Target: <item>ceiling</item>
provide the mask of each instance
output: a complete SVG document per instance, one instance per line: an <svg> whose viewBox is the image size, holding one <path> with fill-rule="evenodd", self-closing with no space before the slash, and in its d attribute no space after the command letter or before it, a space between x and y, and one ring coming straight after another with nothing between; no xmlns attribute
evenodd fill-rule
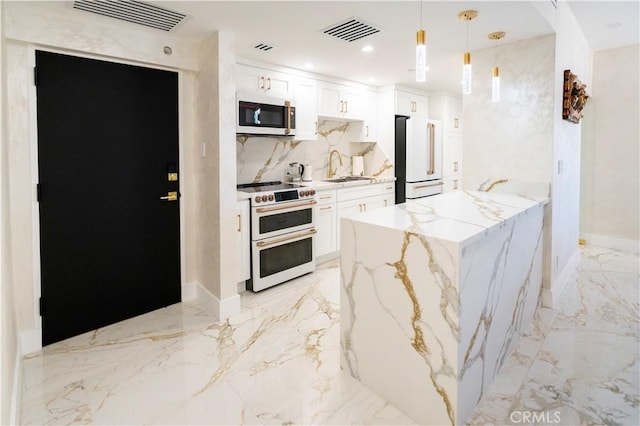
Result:
<svg viewBox="0 0 640 426"><path fill-rule="evenodd" d="M171 32L177 37L204 38L216 30L234 32L236 39L236 55L240 57L313 72L376 86L404 84L428 91L460 91L460 72L462 55L466 48L466 22L458 18L459 12L469 9L478 10L478 17L468 23L468 50L473 51L496 46L496 42L488 39L488 33L505 30L507 36L497 43L506 43L554 33L552 29L530 1L307 1L238 1L149 1L165 8L186 14L188 18ZM638 1L573 1L568 2L593 50L606 49L638 43ZM323 29L354 17L366 24L379 28L380 32L356 41L348 42L323 34ZM415 35L421 26L427 31L428 65L427 82L416 84L414 73ZM70 13L82 13L89 19L110 19L71 9L68 2L63 2ZM265 52L255 48L260 42L275 47ZM366 44L374 48L369 53L361 50ZM539 0L548 8L551 0ZM121 25L135 25L123 21Z"/></svg>

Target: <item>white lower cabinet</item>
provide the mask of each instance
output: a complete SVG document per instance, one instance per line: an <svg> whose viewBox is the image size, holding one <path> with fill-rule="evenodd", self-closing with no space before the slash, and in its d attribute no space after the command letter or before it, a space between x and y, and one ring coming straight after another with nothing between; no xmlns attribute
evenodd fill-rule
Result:
<svg viewBox="0 0 640 426"><path fill-rule="evenodd" d="M340 249L340 218L347 217L360 213L370 212L380 208L395 204L395 182L386 183L367 184L356 186L352 186L333 190L317 191L318 197L318 203L315 208L316 246L316 257L334 253Z"/></svg>
<svg viewBox="0 0 640 426"><path fill-rule="evenodd" d="M317 231L315 242L315 252L317 257L332 253L337 250L337 231L338 221L336 203L336 190L330 190L328 191L317 191L318 203L315 207L315 227Z"/></svg>
<svg viewBox="0 0 640 426"><path fill-rule="evenodd" d="M447 177L443 178L443 186L442 193L446 193L461 189L462 188L461 179L461 178L457 176L453 176L451 177Z"/></svg>
<svg viewBox="0 0 640 426"><path fill-rule="evenodd" d="M372 196L364 198L360 198L352 200L344 201L338 203L338 218L349 217L356 214L373 211L382 207L383 205L382 195ZM338 219L337 234L338 250L340 246L340 233L341 227Z"/></svg>
<svg viewBox="0 0 640 426"><path fill-rule="evenodd" d="M387 207L390 206L395 205L395 182L390 182L382 184L383 193L382 197L383 207Z"/></svg>
<svg viewBox="0 0 640 426"><path fill-rule="evenodd" d="M237 282L241 282L250 279L250 236L249 232L250 226L250 208L249 199L237 201L236 214L237 212L237 229L236 245L238 264L238 271Z"/></svg>

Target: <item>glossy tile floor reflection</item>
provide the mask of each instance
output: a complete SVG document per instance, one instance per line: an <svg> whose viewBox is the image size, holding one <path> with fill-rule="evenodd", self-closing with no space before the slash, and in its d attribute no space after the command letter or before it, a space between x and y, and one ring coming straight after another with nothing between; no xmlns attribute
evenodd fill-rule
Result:
<svg viewBox="0 0 640 426"><path fill-rule="evenodd" d="M31 424L412 424L411 420L348 376L339 366L339 274L337 260L321 266L317 272L257 295L248 293L242 296L243 309L240 315L218 324L194 302L182 303L51 345L24 359L21 423ZM472 424L524 424L523 415L548 416L537 424L638 424L638 256L594 248L584 248L576 286L567 292L559 311L544 309L501 370L491 391L484 397L471 419Z"/></svg>

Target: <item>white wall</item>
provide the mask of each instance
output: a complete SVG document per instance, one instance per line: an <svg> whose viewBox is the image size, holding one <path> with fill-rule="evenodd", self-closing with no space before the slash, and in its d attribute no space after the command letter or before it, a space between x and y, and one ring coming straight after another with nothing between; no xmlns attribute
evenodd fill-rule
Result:
<svg viewBox="0 0 640 426"><path fill-rule="evenodd" d="M482 182L488 179L503 179L551 183L551 174L553 127L553 109L555 36L550 35L511 43L504 42L496 47L472 53L473 75L471 95L463 95L464 136L463 141L463 179L465 189L478 189L475 182ZM501 83L501 102L493 103L491 99L491 87L492 69L496 63L500 67Z"/></svg>
<svg viewBox="0 0 640 426"><path fill-rule="evenodd" d="M637 45L595 52L593 64L593 87L589 90L590 98L585 108L582 132L582 173L580 230L587 244L605 245L614 248L638 251L640 236L640 211L639 207L640 179L638 163L640 156L640 84L640 47Z"/></svg>
<svg viewBox="0 0 640 426"><path fill-rule="evenodd" d="M564 288L571 280L579 259L578 241L579 235L581 126L562 119L562 106L564 71L568 69L578 76L590 91L592 87L592 52L567 2L559 2L555 16L550 22L556 32L555 78L553 125L554 132L553 147L551 208L552 214L550 220L551 231L550 240L550 248L547 252L547 276L545 280L543 297L547 305L555 305Z"/></svg>
<svg viewBox="0 0 640 426"><path fill-rule="evenodd" d="M195 138L198 147L203 146L205 156L197 159L197 224L198 232L196 243L198 294L210 302L205 305L212 314L223 319L240 310L240 301L237 291L236 277L237 265L236 252L224 246L231 241L235 241L236 200L235 121L235 68L234 37L231 33L219 32L204 41L200 47L201 65L195 77L195 109L196 113Z"/></svg>
<svg viewBox="0 0 640 426"><path fill-rule="evenodd" d="M10 205L9 188L7 113L8 111L6 93L6 50L3 25L4 3L0 2L0 424L17 423L18 419L19 389L13 386L19 381L21 365L19 358L18 336L15 318L15 305L14 301L10 243L11 243L11 230L9 216Z"/></svg>

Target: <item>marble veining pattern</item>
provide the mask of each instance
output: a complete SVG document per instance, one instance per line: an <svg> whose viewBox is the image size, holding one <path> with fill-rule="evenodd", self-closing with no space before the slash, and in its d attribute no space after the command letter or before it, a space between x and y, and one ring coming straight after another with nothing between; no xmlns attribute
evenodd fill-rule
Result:
<svg viewBox="0 0 640 426"><path fill-rule="evenodd" d="M334 156L332 167L337 176L350 175L352 171L351 157L355 155L363 156L365 175L380 178L394 176L393 165L378 144L374 142L358 142L361 123L326 120L321 120L318 124L318 141L299 140L294 138L272 137L241 135L236 135L237 179L238 183L261 182L287 179L285 173L289 163L294 162L311 165L313 170L312 175L313 180L319 180L329 177L329 153L336 149L341 157Z"/></svg>
<svg viewBox="0 0 640 426"><path fill-rule="evenodd" d="M463 424L490 384L515 343L530 323L538 303L542 279L541 254L543 201L538 202L511 195L464 191L412 202L394 208L342 220L341 259L343 290L342 318L343 366L365 385L379 394L420 424ZM460 227L469 226L465 234L459 232L448 235L442 229L442 222Z"/></svg>
<svg viewBox="0 0 640 426"><path fill-rule="evenodd" d="M48 346L24 358L21 424L310 424L415 424L408 416L339 369L340 348L339 267L336 261L321 266L316 272L256 295L248 293L242 295L243 312L219 324L195 302L178 304ZM550 420L547 424L640 424L638 382L638 255L584 246L575 285L567 291L558 309L539 308L531 325L507 359L467 423L471 424L527 424L521 420L526 413ZM386 297L381 274L395 272L388 266L373 270L358 269L356 273L372 274L377 280L378 298ZM431 335L429 317L418 321L428 342ZM430 352L442 352L438 343L429 345ZM447 269L446 257L438 260Z"/></svg>

